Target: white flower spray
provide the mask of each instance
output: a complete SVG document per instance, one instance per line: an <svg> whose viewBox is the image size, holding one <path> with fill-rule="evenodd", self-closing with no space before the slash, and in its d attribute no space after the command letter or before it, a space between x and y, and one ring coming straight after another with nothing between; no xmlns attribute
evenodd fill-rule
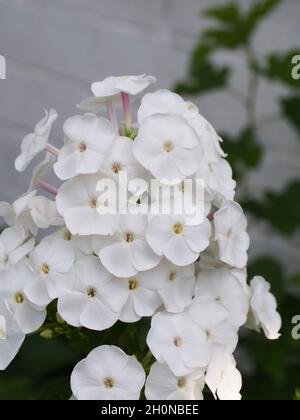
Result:
<svg viewBox="0 0 300 420"><path fill-rule="evenodd" d="M264 332L268 340L280 337L281 319L269 284L261 276L247 282L249 238L246 218L241 207L234 201L236 184L218 135L194 104L167 90L146 94L142 99L135 122L130 100L156 81L151 75L111 77L91 85L94 96L83 101L78 107L84 114L70 117L63 125L64 143L60 151L49 142L52 127L58 116L53 109L36 126L33 133L25 137L15 166L18 171L24 171L36 156L44 152L45 157L34 169L28 191L11 204L0 202L0 215L8 226L0 236L0 370L6 369L18 352L26 335L41 330L45 320L48 305L57 300L58 320L76 328L105 331L120 321L128 324L127 328L144 317L153 317L146 339L149 351L144 360L137 361L135 354L127 355L118 347L104 345L95 349L75 367L71 380L73 399L84 400L139 399L143 388L146 399L203 400L205 385L217 399L228 400L241 400L242 378L233 355L237 346L239 329L245 327ZM172 181L180 198L192 196L189 181L203 185L203 218L193 218L185 212L149 213L140 211L159 206L166 198L148 189L153 178L162 186ZM121 184L120 174L126 174L131 186L127 188L129 214L113 212L107 192L99 187L104 180L114 184L117 192ZM53 170L61 183L57 187L50 184L46 177ZM35 240L39 230L47 231L40 241ZM118 113L119 107L123 108L122 119ZM150 374L146 380L144 369ZM51 334L42 330L43 336ZM39 195L43 190L48 196ZM175 200L176 192L169 199Z"/></svg>

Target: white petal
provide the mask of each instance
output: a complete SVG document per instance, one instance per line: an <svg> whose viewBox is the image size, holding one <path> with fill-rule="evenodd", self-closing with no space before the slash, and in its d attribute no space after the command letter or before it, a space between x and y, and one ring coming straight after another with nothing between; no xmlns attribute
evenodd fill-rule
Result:
<svg viewBox="0 0 300 420"><path fill-rule="evenodd" d="M91 299L85 307L80 317L80 321L81 325L92 330L101 331L109 328L117 322L118 318L118 313L112 312L106 305L102 303L99 299L95 298L96 299Z"/></svg>
<svg viewBox="0 0 300 420"><path fill-rule="evenodd" d="M118 277L125 278L133 276L138 273L137 272L131 260L131 255L130 246L124 242L119 242L107 247L100 250L99 255L100 259L102 263L108 271ZM118 262L116 265L116 261Z"/></svg>
<svg viewBox="0 0 300 420"><path fill-rule="evenodd" d="M185 266L193 263L197 260L199 256L199 252L193 251L188 245L186 239L182 236L173 236L173 237L166 246L164 250L164 253L167 259L171 261L174 265Z"/></svg>

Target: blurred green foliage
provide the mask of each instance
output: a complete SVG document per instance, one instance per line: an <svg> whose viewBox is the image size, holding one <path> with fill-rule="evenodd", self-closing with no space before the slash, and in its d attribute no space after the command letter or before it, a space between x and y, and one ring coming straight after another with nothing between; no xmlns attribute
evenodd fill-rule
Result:
<svg viewBox="0 0 300 420"><path fill-rule="evenodd" d="M270 124L275 120L285 119L300 136L300 81L291 76L295 64L292 57L299 56L299 51L293 50L277 54L270 54L262 58L256 55L253 43L253 36L258 26L283 0L255 0L247 11L243 11L238 1L228 2L224 5L210 8L202 14L212 21L212 25L201 33L199 41L192 54L186 79L177 83L176 91L180 94L200 97L216 90L221 90L237 100L245 110L246 117L244 127L238 135L234 136L223 132L224 147L234 171L234 175L245 192L239 191L239 200L245 209L256 217L265 221L279 234L289 237L299 231L300 223L300 180L295 179L281 192L267 191L259 201L250 196L247 181L250 172L256 169L261 163L264 156L264 150L260 140L261 128L266 124ZM252 367L244 379L243 397L247 400L291 400L300 398L300 340L296 341L292 337L292 319L295 314L300 314L300 269L292 278L288 278L282 265L274 258L262 256L259 260L253 261L249 268L249 278L259 274L271 281L273 294L278 298L279 309L283 319L282 338L276 342L268 342L263 335L252 333L241 336L241 346L248 356ZM234 52L244 52L249 72L249 82L247 92L241 92L231 84L231 68L222 64L220 60L215 65L214 54L220 50ZM267 114L260 119L257 118L258 93L261 80L278 84L285 88L286 93L279 100L280 115Z"/></svg>
<svg viewBox="0 0 300 420"><path fill-rule="evenodd" d="M281 84L291 92L280 99L282 114L274 118L285 118L299 133L300 129L300 94L296 93L300 86L300 82L291 78L292 67L291 60L299 52L293 51L276 55L272 54L261 60L256 56L252 44L252 37L257 27L270 12L285 0L254 0L249 10L243 12L238 2L228 2L224 5L210 8L204 12L204 16L212 21L211 27L202 33L198 44L192 53L187 78L177 84L176 89L179 94L202 96L220 88L235 97L245 109L247 116L244 129L235 137L223 132L224 146L234 170L235 177L241 182L246 183L249 171L256 169L263 159L264 151L260 141L260 127L267 122L271 122L274 117L268 115L258 122L256 118L256 110L260 77ZM131 326L119 322L109 331L98 333L70 327L57 317L55 301L48 309L47 321L41 332L42 336L29 337L16 359L6 372L0 373L0 399L30 399L53 400L71 398L70 375L75 365L93 348L102 344L111 344L118 345L129 354L135 354L147 370L153 360L147 349L146 338L150 320L145 319ZM241 334L241 347L249 357L252 367L248 372L244 372L243 366L239 366L244 375L243 397L249 400L285 400L300 399L300 340L296 341L292 339L292 317L300 312L300 299L287 291L288 287L300 287L300 273L288 279L282 265L274 259L262 256L259 260L253 261L249 268L249 276L262 275L271 282L273 291L277 298L283 319L282 338L276 342L268 342L264 336L256 333ZM263 219L282 235L291 235L299 229L300 221L300 180L295 180L282 192L269 192L259 201L247 196L242 198L242 204L246 209L257 217ZM225 50L244 50L250 73L248 93L244 94L230 85L231 68L226 65L216 65L213 58L214 52ZM281 216L284 207L285 218Z"/></svg>

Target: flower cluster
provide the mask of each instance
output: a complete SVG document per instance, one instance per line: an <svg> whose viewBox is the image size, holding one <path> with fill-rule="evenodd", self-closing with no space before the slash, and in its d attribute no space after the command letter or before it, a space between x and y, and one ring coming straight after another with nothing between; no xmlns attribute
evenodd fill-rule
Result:
<svg viewBox="0 0 300 420"><path fill-rule="evenodd" d="M93 96L79 104L80 112L63 123L64 143L60 151L49 142L52 127L58 116L53 109L37 124L33 133L25 137L15 166L18 171L24 171L37 155L44 154L43 160L34 169L28 191L13 203L0 202L0 214L8 226L0 235L0 369L5 369L15 357L27 335L36 332L43 326L49 304L56 300L59 317L71 327L102 331L109 329L118 321L129 324L138 322L142 317L152 317L147 339L151 363L149 375L146 379L143 364L117 347L104 345L95 349L75 367L71 379L73 399L139 399L143 386L146 399L161 399L202 400L205 385L210 389L215 398L234 401L241 398L242 379L234 358L240 328L244 326L264 333L271 340L279 338L281 323L275 298L270 292L270 286L261 276L247 282L247 266L250 241L247 231L247 221L242 209L235 201L235 184L231 168L221 147L221 140L211 125L199 112L196 106L167 89L144 95L135 122L132 117L131 99L155 82L154 76L135 76L111 77L92 85ZM147 214L141 210L151 203L160 203L165 198L151 195L148 191L129 188L131 212L119 213L107 211L107 195L99 186L99 181L110 179L118 188L121 173L126 173L128 180L143 179L148 186L153 178L163 185L170 180L182 197L191 194L186 181L203 181L203 218L194 220L186 212ZM47 175L53 170L61 183L58 189L47 182ZM37 240L37 232L47 230L42 239ZM124 122L120 122L119 107L124 111ZM39 195L43 190L48 196Z"/></svg>

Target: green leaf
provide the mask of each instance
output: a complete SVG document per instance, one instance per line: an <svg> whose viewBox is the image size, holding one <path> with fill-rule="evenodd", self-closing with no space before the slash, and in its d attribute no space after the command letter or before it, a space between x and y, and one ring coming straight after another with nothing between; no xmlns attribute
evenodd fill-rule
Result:
<svg viewBox="0 0 300 420"><path fill-rule="evenodd" d="M300 388L296 390L295 400L298 401L300 401Z"/></svg>
<svg viewBox="0 0 300 420"><path fill-rule="evenodd" d="M248 11L244 13L236 2L232 2L223 6L219 6L208 9L204 11L204 16L209 17L215 20L219 23L219 26L210 28L203 33L203 38L206 42L215 47L234 49L243 45L249 44L252 35L257 26L263 18L267 15L279 4L281 0L260 0L254 2L253 6Z"/></svg>
<svg viewBox="0 0 300 420"><path fill-rule="evenodd" d="M66 377L60 379L51 381L46 384L47 385L42 386L38 394L38 400L47 401L51 401L49 400L56 401L61 400L65 401L70 399L72 392L70 386L70 377Z"/></svg>
<svg viewBox="0 0 300 420"><path fill-rule="evenodd" d="M211 49L205 45L200 45L194 52L191 60L188 80L186 81L179 82L175 87L176 92L180 94L192 95L197 94L202 94L215 89L224 88L227 84L229 73L229 68L225 67L219 67L213 64L209 57Z"/></svg>
<svg viewBox="0 0 300 420"><path fill-rule="evenodd" d="M293 286L300 286L300 273L294 275L293 276L290 281L290 284Z"/></svg>
<svg viewBox="0 0 300 420"><path fill-rule="evenodd" d="M245 21L246 26L248 27L248 31L253 32L262 19L266 17L281 1L282 0L267 0L263 1L259 0L255 2L254 3L254 4L251 8L246 16Z"/></svg>
<svg viewBox="0 0 300 420"><path fill-rule="evenodd" d="M248 271L249 277L251 280L255 276L259 275L264 277L268 281L270 282L272 288L272 292L278 300L281 300L284 295L284 274L283 269L280 263L275 259L268 257L264 257L266 258L261 258L250 264Z"/></svg>
<svg viewBox="0 0 300 420"><path fill-rule="evenodd" d="M202 12L202 15L208 17L212 18L225 23L238 21L240 17L240 11L238 6L237 3L231 2L223 6L215 6L207 9Z"/></svg>
<svg viewBox="0 0 300 420"><path fill-rule="evenodd" d="M2 401L13 400L34 400L34 391L31 382L29 378L15 376L13 377L7 377L5 381L0 379L0 397Z"/></svg>
<svg viewBox="0 0 300 420"><path fill-rule="evenodd" d="M267 192L263 200L261 201L250 200L244 203L244 207L254 214L256 217L264 219L271 223L275 229L286 235L290 235L296 232L300 225L300 181L295 181L289 185L285 191L279 193Z"/></svg>
<svg viewBox="0 0 300 420"><path fill-rule="evenodd" d="M300 55L300 50L293 50L288 52L279 54L273 54L268 57L266 65L262 72L271 79L279 81L284 84L293 88L300 89L300 81L293 77L293 70L296 65L293 61L293 58Z"/></svg>
<svg viewBox="0 0 300 420"><path fill-rule="evenodd" d="M223 48L234 49L241 46L246 44L248 39L248 34L245 33L244 29L242 24L238 23L234 25L230 25L228 28L210 29L206 30L203 34L203 38L205 42L211 43L215 48Z"/></svg>
<svg viewBox="0 0 300 420"><path fill-rule="evenodd" d="M300 135L300 96L293 96L291 97L283 98L281 101L282 111L285 116L292 124L297 130ZM299 85L300 87L300 82Z"/></svg>

